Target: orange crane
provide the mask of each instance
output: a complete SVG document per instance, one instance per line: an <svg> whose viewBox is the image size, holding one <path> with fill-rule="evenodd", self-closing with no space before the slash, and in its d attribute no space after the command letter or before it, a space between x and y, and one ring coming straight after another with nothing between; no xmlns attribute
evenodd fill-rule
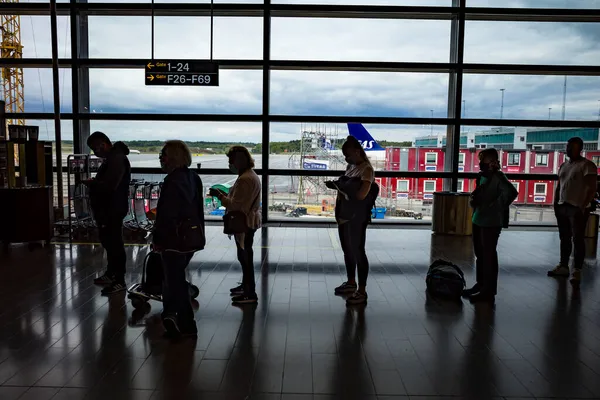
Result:
<svg viewBox="0 0 600 400"><path fill-rule="evenodd" d="M1 67L2 91L1 97L5 102L5 111L15 113L24 112L24 92L23 69L18 67ZM21 20L20 15L0 15L1 42L0 43L0 58L22 59L23 54L23 47L21 43ZM5 131L8 137L8 125L25 125L25 120L21 118L17 119L7 119ZM13 153L14 161L13 165L19 165L19 153L16 147ZM6 171L1 171L0 176L0 186L2 186L5 178ZM0 3L18 3L20 0L0 0ZM1 164L6 165L8 161L4 160Z"/></svg>
<svg viewBox="0 0 600 400"><path fill-rule="evenodd" d="M2 87L3 91L2 96L6 103L6 112L10 112L15 113L24 112L24 93L23 68L7 67L2 68ZM0 15L1 40L0 45L0 54L1 58L21 59L23 55L23 47L21 43L21 20L20 15ZM7 124L20 125L25 125L25 119L12 119L7 121ZM18 3L20 0L0 0L0 3Z"/></svg>

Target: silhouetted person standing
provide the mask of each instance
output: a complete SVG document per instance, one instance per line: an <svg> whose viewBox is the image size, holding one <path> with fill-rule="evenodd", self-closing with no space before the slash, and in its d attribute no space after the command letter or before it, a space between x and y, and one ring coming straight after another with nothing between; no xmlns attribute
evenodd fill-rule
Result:
<svg viewBox="0 0 600 400"><path fill-rule="evenodd" d="M563 163L559 169L559 181L555 191L554 200L554 208L559 230L560 242L560 263L552 270L548 272L548 276L562 276L566 277L570 276L569 261L574 246L574 262L571 283L578 284L581 279L581 270L584 264L585 252L585 244L584 237L591 204L596 192L597 182L597 168L595 164L581 156L583 148L583 140L577 136L568 140L566 153L569 160Z"/></svg>
<svg viewBox="0 0 600 400"><path fill-rule="evenodd" d="M107 254L107 269L105 273L94 280L94 284L107 286L101 291L105 296L126 290L125 281L126 257L122 233L123 221L129 209L128 199L129 187L131 179L130 163L127 157L130 149L122 142L117 142L113 145L109 138L103 132L95 132L87 139L87 144L93 151L96 156L104 160L95 178L87 182L90 189L90 197L91 205L99 232L100 241Z"/></svg>
<svg viewBox="0 0 600 400"><path fill-rule="evenodd" d="M498 261L497 246L502 227L508 227L509 213L509 207L519 194L500 169L499 155L496 149L491 148L483 150L479 155L480 163L480 172L476 182L477 186L471 197L471 204L474 209L472 220L473 224L473 242L476 259L476 284L470 289L464 290L463 295L473 301L494 302L497 291L497 286L499 267Z"/></svg>

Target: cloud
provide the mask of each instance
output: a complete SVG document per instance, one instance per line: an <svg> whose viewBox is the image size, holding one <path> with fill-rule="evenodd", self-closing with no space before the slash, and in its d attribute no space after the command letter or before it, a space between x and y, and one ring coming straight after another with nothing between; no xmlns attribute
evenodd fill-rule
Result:
<svg viewBox="0 0 600 400"><path fill-rule="evenodd" d="M357 116L405 116L428 117L432 108L435 116L447 116L448 74L302 71L271 71L271 112L276 114ZM271 55L274 59L436 62L449 61L450 21L273 18ZM143 71L130 69L90 69L91 112L257 114L262 113L262 71L220 70L220 87L212 88L145 87ZM501 22L466 21L465 61L480 63L552 64L600 65L600 24ZM465 75L463 97L466 101L466 117L499 118L500 89L505 88L504 117L546 119L551 106L553 118L559 118L562 105L563 76L498 75ZM261 140L261 124L194 123L98 121L92 123L125 138L166 138L176 134L187 139L208 140ZM108 17L92 16L90 20L90 57L151 58L150 17ZM209 19L197 17L162 17L156 19L155 55L161 57L206 59L210 54ZM262 55L262 20L258 18L215 18L214 55L216 59L260 59ZM576 76L568 78L567 119L595 120L598 114L600 78ZM27 69L25 73L26 111L52 111L52 78L50 70ZM26 57L50 57L49 17L21 17ZM391 140L409 140L418 135L430 133L430 126L387 126L371 125L375 138ZM506 7L543 7L599 8L599 2L592 0L511 0L502 4ZM272 140L286 140L299 137L300 124L272 124ZM376 4L450 6L451 0L377 0ZM68 18L59 19L59 45L61 54L70 54ZM70 110L70 71L65 70L61 87L62 111ZM320 0L320 4L367 4L366 0L351 1ZM469 0L469 6L497 6L495 1ZM444 132L446 127L435 127L435 131ZM301 3L295 0L277 3Z"/></svg>

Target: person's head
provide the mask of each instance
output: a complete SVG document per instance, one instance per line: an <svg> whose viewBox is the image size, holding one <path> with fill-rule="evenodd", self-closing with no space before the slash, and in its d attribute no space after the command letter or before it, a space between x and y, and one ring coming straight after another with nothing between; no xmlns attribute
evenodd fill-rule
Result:
<svg viewBox="0 0 600 400"><path fill-rule="evenodd" d="M250 169L254 168L255 165L254 160L251 155L247 148L243 146L233 146L227 151L226 155L229 161L229 168L232 172L236 174L240 174Z"/></svg>
<svg viewBox="0 0 600 400"><path fill-rule="evenodd" d="M94 155L101 158L107 158L108 154L112 148L112 143L106 134L100 131L96 131L89 136L87 140L87 144L89 148L93 151Z"/></svg>
<svg viewBox="0 0 600 400"><path fill-rule="evenodd" d="M480 169L483 173L487 172L496 171L500 169L499 154L497 150L493 148L486 148L479 153Z"/></svg>
<svg viewBox="0 0 600 400"><path fill-rule="evenodd" d="M183 141L177 140L170 140L165 142L165 144L160 153L159 158L161 164L161 168L168 173L178 168L183 168L191 166L192 158L191 153L187 145Z"/></svg>
<svg viewBox="0 0 600 400"><path fill-rule="evenodd" d="M364 149L358 140L353 136L348 136L346 140L342 146L342 152L344 156L347 163L355 165L364 162L369 162L369 160Z"/></svg>
<svg viewBox="0 0 600 400"><path fill-rule="evenodd" d="M569 159L572 159L579 158L583 149L583 140L579 137L574 137L570 139L569 139L567 143L566 154Z"/></svg>

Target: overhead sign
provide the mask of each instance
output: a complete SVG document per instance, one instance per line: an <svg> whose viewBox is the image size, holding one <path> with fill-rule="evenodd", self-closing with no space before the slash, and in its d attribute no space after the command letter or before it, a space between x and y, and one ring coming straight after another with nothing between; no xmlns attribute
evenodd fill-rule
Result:
<svg viewBox="0 0 600 400"><path fill-rule="evenodd" d="M219 65L215 62L209 61L187 60L151 60L145 66L145 84L152 86L219 86Z"/></svg>

